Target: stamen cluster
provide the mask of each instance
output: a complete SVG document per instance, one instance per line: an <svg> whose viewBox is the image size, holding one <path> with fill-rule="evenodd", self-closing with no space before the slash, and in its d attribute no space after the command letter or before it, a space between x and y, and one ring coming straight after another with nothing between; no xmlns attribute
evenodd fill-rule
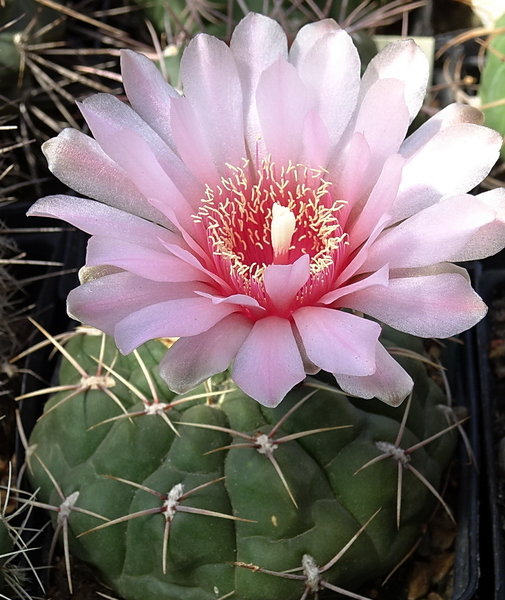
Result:
<svg viewBox="0 0 505 600"><path fill-rule="evenodd" d="M263 280L265 269L272 264L290 264L304 254L309 255L311 282L307 288L313 287L314 281L325 282L320 295L329 289L344 256L347 237L339 221L339 212L346 203L341 200L335 200L331 193L331 183L325 180L325 170L309 168L305 165L288 163L287 167L279 167L269 159L264 160L260 168L255 171L249 160L245 160L240 168L227 163L229 174L221 178L220 184L214 187L206 186L206 194L194 220L205 229L211 254L218 273L236 292L251 295L261 304L265 304L265 292ZM306 290L300 290L299 299L306 297Z"/></svg>

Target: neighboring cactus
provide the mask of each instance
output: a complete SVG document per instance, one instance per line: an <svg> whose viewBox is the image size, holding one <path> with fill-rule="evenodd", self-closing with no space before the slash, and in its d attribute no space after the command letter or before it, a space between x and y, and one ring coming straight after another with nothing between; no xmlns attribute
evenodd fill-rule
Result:
<svg viewBox="0 0 505 600"><path fill-rule="evenodd" d="M3 567L13 549L13 541L9 533L7 525L2 517L0 515L0 598L4 584L4 576Z"/></svg>
<svg viewBox="0 0 505 600"><path fill-rule="evenodd" d="M0 14L0 66L2 70L3 84L3 93L15 97L20 92L17 88L20 71L24 71L25 67L24 46L29 44L31 36L33 38L32 43L46 43L60 39L64 31L64 25L55 21L59 16L58 12L44 6L34 0L6 0L2 5L2 10Z"/></svg>
<svg viewBox="0 0 505 600"><path fill-rule="evenodd" d="M485 125L496 130L503 135L505 134L505 35L502 30L505 25L505 14L495 24L495 29L496 33L491 35L486 54L486 65L482 73L479 94L483 111L485 115ZM503 160L505 157L505 149L502 146L501 156Z"/></svg>
<svg viewBox="0 0 505 600"><path fill-rule="evenodd" d="M27 582L31 581L29 588L35 588L44 592L44 588L30 557L31 551L34 547L30 544L36 540L40 533L31 529L28 525L30 514L28 508L33 502L33 496L27 495L23 492L12 487L12 470L9 464L9 474L6 486L0 486L0 600L12 600L16 598L31 599L30 593L26 586Z"/></svg>
<svg viewBox="0 0 505 600"><path fill-rule="evenodd" d="M68 531L71 552L98 569L103 580L127 600L214 600L232 595L237 600L296 600L305 592L335 585L353 587L394 567L414 545L435 503L435 497L420 477L437 487L452 455L455 439L453 433L439 435L426 446L421 442L445 430L445 414L437 408L445 399L418 359L398 357L416 383L403 436L398 435L408 402L396 410L377 401L347 398L338 390L315 380L294 388L276 409L266 409L235 388L229 380L217 376L186 397L175 397L161 380L156 369L166 349L160 341L149 342L130 355L120 356L111 340L92 331L72 337L63 350L68 356L61 363L59 391L51 398L32 435L28 457L33 486L40 489L39 500L59 508L58 524ZM327 564L380 508L378 513L338 561L307 579L312 556L319 568ZM387 345L422 353L420 341L394 333L395 337L381 339ZM390 459L378 460L387 444L386 453L400 445L413 453L392 452L406 470ZM299 568L304 561L305 573L292 579L260 571L279 572ZM403 475L400 525L397 529L399 470ZM66 499L63 504L58 486Z"/></svg>

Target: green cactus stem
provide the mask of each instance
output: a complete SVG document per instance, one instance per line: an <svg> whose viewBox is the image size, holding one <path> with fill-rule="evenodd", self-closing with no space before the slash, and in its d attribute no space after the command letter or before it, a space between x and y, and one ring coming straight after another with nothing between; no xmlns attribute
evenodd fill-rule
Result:
<svg viewBox="0 0 505 600"><path fill-rule="evenodd" d="M218 600L229 596L237 600L300 600L318 589L353 590L363 581L390 571L413 547L435 505L442 476L451 459L456 439L439 407L447 402L417 357L423 346L414 338L387 331L382 340L387 346L404 349L397 358L416 382L411 400L395 410L378 401L348 398L338 388L314 379L293 389L276 409L267 409L246 396L224 375L216 376L189 394L175 397L158 375L157 366L167 347L160 341L149 342L127 357L119 355L112 340L93 330L80 332L64 346L58 384L30 438L28 470L39 501L57 508L63 498L76 497L67 517L69 550L94 567L103 581L126 600ZM303 566L296 577L278 576Z"/></svg>

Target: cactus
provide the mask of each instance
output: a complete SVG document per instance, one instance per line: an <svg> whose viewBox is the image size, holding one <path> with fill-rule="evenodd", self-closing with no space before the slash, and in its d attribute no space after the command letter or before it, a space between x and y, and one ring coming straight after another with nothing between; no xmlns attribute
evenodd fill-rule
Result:
<svg viewBox="0 0 505 600"><path fill-rule="evenodd" d="M495 23L495 32L491 35L486 54L486 65L481 76L481 81L479 89L479 95L485 117L485 125L495 129L503 135L505 134L505 80L504 76L505 70L504 56L505 46L505 36L502 31L505 24L505 14ZM501 154L502 159L505 158L505 151L502 147Z"/></svg>
<svg viewBox="0 0 505 600"><path fill-rule="evenodd" d="M13 549L13 541L9 533L7 525L2 517L0 517L0 594L2 593L2 589L4 584L4 578L3 567Z"/></svg>
<svg viewBox="0 0 505 600"><path fill-rule="evenodd" d="M129 356L119 356L112 340L94 330L82 330L63 347L54 341L64 354L58 384L31 436L28 464L33 487L40 489L39 500L55 507L58 525L67 534L71 552L97 569L103 580L127 600L214 600L232 595L237 600L290 600L320 589L354 588L366 579L389 572L412 548L436 502L435 490L451 457L455 441L453 433L445 433L444 395L428 376L422 362L411 357L423 350L419 340L387 330L382 340L388 346L405 348L397 358L416 381L409 413L408 402L397 410L380 402L348 398L337 389L319 380L309 380L292 390L276 409L266 409L235 388L225 376L215 377L185 397L173 396L159 376L156 368L167 347L160 341L150 341ZM303 566L304 571L288 578L282 572ZM407 425L399 435L405 415Z"/></svg>

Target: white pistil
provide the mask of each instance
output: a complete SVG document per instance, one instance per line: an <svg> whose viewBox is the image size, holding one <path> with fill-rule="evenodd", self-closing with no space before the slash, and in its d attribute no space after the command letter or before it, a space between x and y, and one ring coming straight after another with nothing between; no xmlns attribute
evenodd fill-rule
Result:
<svg viewBox="0 0 505 600"><path fill-rule="evenodd" d="M271 240L274 257L273 264L286 264L287 262L289 249L291 244L292 237L296 228L296 219L294 214L290 209L275 202L272 207Z"/></svg>

